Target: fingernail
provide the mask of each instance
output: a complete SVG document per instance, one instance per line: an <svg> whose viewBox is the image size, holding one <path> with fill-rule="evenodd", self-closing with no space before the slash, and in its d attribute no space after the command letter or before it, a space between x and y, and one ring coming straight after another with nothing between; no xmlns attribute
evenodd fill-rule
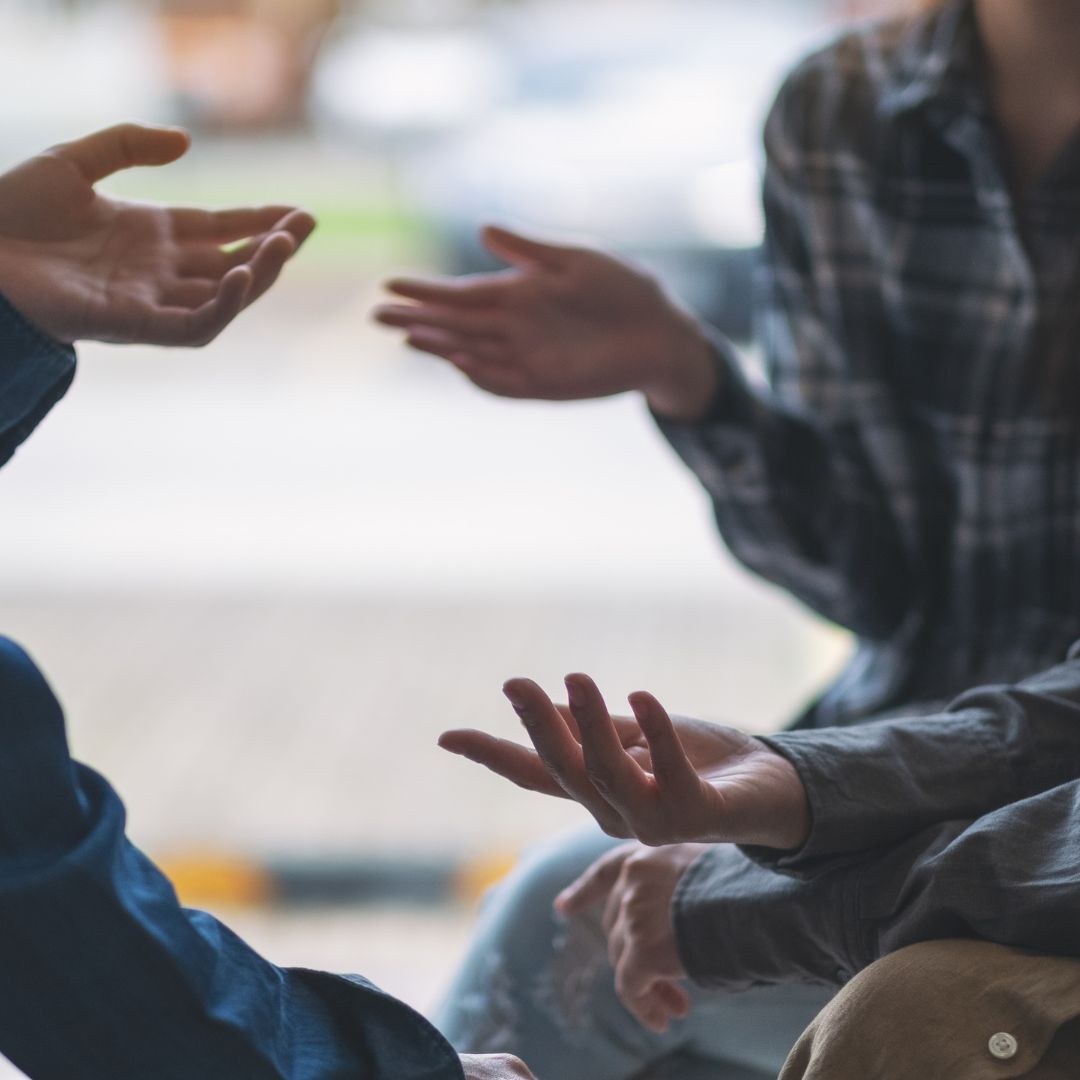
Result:
<svg viewBox="0 0 1080 1080"><path fill-rule="evenodd" d="M577 682L568 676L564 681L566 686L570 703L577 707L583 707L587 702L586 695L582 686Z"/></svg>
<svg viewBox="0 0 1080 1080"><path fill-rule="evenodd" d="M525 709L525 702L518 688L508 684L503 686L503 693L515 710L520 714Z"/></svg>

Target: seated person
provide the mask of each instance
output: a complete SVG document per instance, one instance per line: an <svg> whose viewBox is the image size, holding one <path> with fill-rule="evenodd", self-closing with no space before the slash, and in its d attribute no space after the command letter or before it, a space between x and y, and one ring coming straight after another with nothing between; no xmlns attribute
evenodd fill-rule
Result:
<svg viewBox="0 0 1080 1080"><path fill-rule="evenodd" d="M529 789L582 802L607 834L686 849L663 873L641 845L623 845L604 856L557 899L558 908L569 917L602 910L602 934L622 1002L645 1026L661 1032L689 1009L685 980L726 991L802 984L835 989L866 969L828 1008L792 1052L783 1076L846 1078L984 1077L995 1062L1011 1062L1010 1076L1064 1077L1080 1070L1080 960L1080 849L1080 650L1077 646L1063 664L1014 686L989 686L964 694L938 716L754 738L729 728L670 716L650 694L631 695L633 718L612 718L595 684L583 674L566 678L570 705L558 708L534 682L513 679L505 688L536 750L474 731L447 732L441 743ZM890 1003L875 1024L873 1001Z"/></svg>
<svg viewBox="0 0 1080 1080"><path fill-rule="evenodd" d="M909 0L887 21L862 23L802 61L784 82L764 128L762 287L755 309L764 381L747 377L734 345L674 303L650 274L591 248L539 242L498 228L484 232L485 244L508 268L464 278L396 280L376 317L492 394L559 401L633 392L704 486L723 539L737 560L855 636L850 662L796 723L817 728L938 712L969 686L1019 680L1056 663L1080 634L1080 441L1076 437L1079 217L1073 209L1080 171L1080 20L1070 0ZM644 1066L686 1052L711 1059L701 1074L711 1080L774 1076L793 1041L828 998L828 990L797 986L696 999L691 1015L660 1033L628 1018L585 932L553 921L550 901L609 846L591 829L535 853L525 876L491 902L439 1025L459 1049L513 1048L546 1080L631 1080ZM644 496L626 517L664 528ZM668 874L679 851L664 850L655 873Z"/></svg>
<svg viewBox="0 0 1080 1080"><path fill-rule="evenodd" d="M274 967L206 913L182 909L163 874L125 838L123 805L104 777L70 759L60 705L33 662L15 643L0 640L0 1051L35 1080L323 1080L346 1077L391 1080L528 1080L529 1072L513 1058L459 1057L425 1019L361 978ZM121 168L169 163L185 152L189 139L179 131L122 126L53 149L0 176L0 463L5 462L70 385L76 365L71 343L81 339L183 345L206 344L267 289L315 225L309 214L287 207L210 212L124 203L96 194L93 184Z"/></svg>

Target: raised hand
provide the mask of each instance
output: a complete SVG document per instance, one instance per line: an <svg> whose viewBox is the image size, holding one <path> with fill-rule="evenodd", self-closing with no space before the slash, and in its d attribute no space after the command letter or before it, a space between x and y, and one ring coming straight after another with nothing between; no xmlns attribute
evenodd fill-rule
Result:
<svg viewBox="0 0 1080 1080"><path fill-rule="evenodd" d="M439 738L442 748L476 761L524 788L576 800L584 806L608 835L638 839L650 846L686 842L732 842L792 850L804 844L810 826L806 791L793 765L762 742L732 728L681 718L673 720L652 695L640 692L629 696L635 720L612 718L597 687L589 677L579 674L566 677L570 706L558 708L537 684L528 679L510 679L503 690L523 723L535 750L473 730L450 731Z"/></svg>
<svg viewBox="0 0 1080 1080"><path fill-rule="evenodd" d="M651 849L635 843L623 844L602 856L556 898L556 909L566 917L578 916L593 906L602 905L602 925L608 941L608 956L614 970L616 993L630 1012L645 1026L659 1033L666 1030L671 1019L687 1016L691 1001L680 983L687 975L678 953L672 915L672 903L676 888L684 873L701 854L708 850L707 845L680 844Z"/></svg>
<svg viewBox="0 0 1080 1080"><path fill-rule="evenodd" d="M87 339L124 343L194 346L206 344L275 282L284 265L315 227L313 218L305 212L286 206L210 211L164 207L112 199L95 191L95 184L115 172L136 166L165 165L181 157L191 144L187 134L174 129L122 125L55 147L0 175L0 290L23 315L47 334L64 344Z"/></svg>
<svg viewBox="0 0 1080 1080"><path fill-rule="evenodd" d="M489 227L481 234L487 249L511 266L509 270L457 279L399 279L388 282L387 289L409 303L383 303L374 313L379 322L405 331L408 345L449 361L480 388L505 397L562 400L602 397L632 390L642 391L655 411L676 420L694 420L706 411L716 391L716 369L707 339L696 320L668 297L652 277L618 258L587 248L540 243L504 229Z"/></svg>

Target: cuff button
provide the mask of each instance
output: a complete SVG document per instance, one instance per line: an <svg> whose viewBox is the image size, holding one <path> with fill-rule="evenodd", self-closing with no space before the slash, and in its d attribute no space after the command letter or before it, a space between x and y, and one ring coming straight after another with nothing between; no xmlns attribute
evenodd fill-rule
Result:
<svg viewBox="0 0 1080 1080"><path fill-rule="evenodd" d="M994 1058L1004 1061L1011 1060L1018 1053L1018 1042L1014 1036L1005 1032L998 1032L991 1037L988 1044L989 1051Z"/></svg>

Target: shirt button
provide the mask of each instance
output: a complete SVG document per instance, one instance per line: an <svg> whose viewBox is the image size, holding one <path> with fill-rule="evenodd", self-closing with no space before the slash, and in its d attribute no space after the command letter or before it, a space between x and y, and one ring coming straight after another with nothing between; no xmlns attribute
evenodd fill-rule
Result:
<svg viewBox="0 0 1080 1080"><path fill-rule="evenodd" d="M998 1060L1010 1060L1015 1056L1018 1050L1018 1042L1014 1036L1005 1032L1000 1032L995 1034L990 1038L988 1046L991 1055Z"/></svg>

